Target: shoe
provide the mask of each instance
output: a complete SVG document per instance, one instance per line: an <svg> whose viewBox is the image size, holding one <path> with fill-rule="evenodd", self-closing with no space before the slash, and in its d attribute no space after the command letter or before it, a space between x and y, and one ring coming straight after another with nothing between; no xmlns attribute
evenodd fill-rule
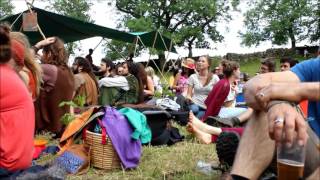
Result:
<svg viewBox="0 0 320 180"><path fill-rule="evenodd" d="M235 132L222 132L218 137L216 143L216 150L219 160L221 164L227 166L226 169L226 170L232 166L240 139L240 136Z"/></svg>
<svg viewBox="0 0 320 180"><path fill-rule="evenodd" d="M233 127L239 124L240 124L240 120L236 117L228 118L212 117L209 117L219 123L229 127Z"/></svg>

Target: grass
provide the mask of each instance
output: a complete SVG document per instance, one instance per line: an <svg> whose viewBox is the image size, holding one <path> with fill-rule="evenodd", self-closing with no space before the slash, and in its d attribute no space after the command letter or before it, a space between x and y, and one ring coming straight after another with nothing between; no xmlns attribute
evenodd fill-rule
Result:
<svg viewBox="0 0 320 180"><path fill-rule="evenodd" d="M171 179L173 180L178 179L190 180L205 179L219 179L220 173L219 171L214 171L214 173L209 176L197 171L196 166L198 161L203 161L217 164L218 162L217 156L215 152L215 144L206 145L198 143L193 136L188 133L184 127L174 124L174 126L179 127L180 133L186 137L184 141L171 146L143 146L141 159L138 168L131 170L121 170L107 171L91 167L89 171L84 175L78 176L70 175L66 178L71 180L84 179L101 179L128 180L132 179L136 180ZM56 156L49 155L41 158L36 163L44 165L47 162L51 162ZM42 134L37 136L39 138L51 139L51 134ZM50 144L57 144L56 140L50 142Z"/></svg>

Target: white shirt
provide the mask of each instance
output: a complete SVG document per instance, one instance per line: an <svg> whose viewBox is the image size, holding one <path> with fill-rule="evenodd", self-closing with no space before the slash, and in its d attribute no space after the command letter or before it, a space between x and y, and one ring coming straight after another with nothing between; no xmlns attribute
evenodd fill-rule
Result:
<svg viewBox="0 0 320 180"><path fill-rule="evenodd" d="M210 81L207 85L203 86L201 82L199 76L200 78L199 74L195 73L190 76L188 80L188 85L189 85L193 87L193 91L192 100L193 102L201 107L206 109L206 105L204 103L205 100L215 84L219 81L219 77L217 75L213 75L212 79Z"/></svg>
<svg viewBox="0 0 320 180"><path fill-rule="evenodd" d="M115 77L105 77L100 80L99 79L98 85L99 83L99 87L105 86L106 87L119 87L124 90L127 91L130 89L129 86L127 79L123 76L119 76Z"/></svg>

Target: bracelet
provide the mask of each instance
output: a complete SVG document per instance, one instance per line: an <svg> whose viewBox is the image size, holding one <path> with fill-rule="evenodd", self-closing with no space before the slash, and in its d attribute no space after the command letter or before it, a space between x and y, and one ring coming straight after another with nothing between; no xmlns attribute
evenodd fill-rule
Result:
<svg viewBox="0 0 320 180"><path fill-rule="evenodd" d="M38 49L35 45L33 47L32 45L32 49L35 51L36 54L39 50L39 47Z"/></svg>
<svg viewBox="0 0 320 180"><path fill-rule="evenodd" d="M284 103L287 104L291 105L293 107L297 106L296 105L296 104L286 101L276 100L272 100L274 101L269 102L269 104L268 104L266 109L267 109L268 112L270 108L271 109L273 106Z"/></svg>

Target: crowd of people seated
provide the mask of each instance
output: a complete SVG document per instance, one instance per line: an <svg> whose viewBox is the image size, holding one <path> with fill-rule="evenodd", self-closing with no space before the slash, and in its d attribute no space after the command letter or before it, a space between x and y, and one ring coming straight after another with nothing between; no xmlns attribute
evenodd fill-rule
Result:
<svg viewBox="0 0 320 180"><path fill-rule="evenodd" d="M64 42L58 37L51 37L43 40L31 46L26 36L19 32L11 32L7 26L0 25L0 113L0 176L2 171L7 171L11 172L28 168L31 164L34 133L44 130L55 133L57 138L61 136L64 129L61 118L64 114L72 112L69 105L61 106L59 103L71 101L78 97L84 97L84 106L108 105L113 106L122 106L128 104L150 104L154 99L157 92L162 93L164 87L152 67L128 60L123 63L115 65L112 60L105 58L101 60L100 67L93 65L92 55L92 48L86 57L76 57L73 62L72 67L68 66L69 55L64 46ZM273 154L273 149L265 150L261 149L262 145L274 145L274 141L266 140L269 132L277 142L279 136L275 135L277 128L266 120L261 122L256 120L271 118L271 113L276 113L274 108L267 109L269 101L282 100L300 102L300 100L310 99L308 116L312 116L318 118L311 126L314 132L319 136L319 93L314 95L320 80L318 74L320 58L300 63L287 56L280 59L280 72L276 72L275 59L267 58L262 60L259 75L254 77L244 85L244 77L240 72L240 65L234 61L222 60L217 68L211 71L212 62L208 56L201 56L197 59L187 58L181 61L181 69L176 69L169 87L176 94L174 99L182 103L181 110L189 114L187 129L197 137L202 143L209 144L215 141L222 132L234 132L241 136L241 140L233 171L233 178L240 178L256 179L267 166ZM280 128L290 128L299 131L301 140L306 143L306 128L297 120L295 128L283 126ZM253 160L244 156L248 152L255 152L257 157L263 156L264 164L257 165ZM238 108L236 100L243 86L246 100L246 106ZM300 91L289 93L292 90L285 89L286 83L296 83L291 85ZM288 112L293 110L280 103L279 107ZM310 90L310 94L300 92L302 87ZM319 82L312 84L303 84L307 81ZM242 167L243 162L249 163L247 168ZM287 91L289 95L283 95L281 91ZM310 166L311 171L305 174L310 175L314 168ZM245 145L256 143L255 147ZM37 53L42 49L41 56ZM261 134L257 134L258 130L261 130ZM41 62L36 62L38 57Z"/></svg>

